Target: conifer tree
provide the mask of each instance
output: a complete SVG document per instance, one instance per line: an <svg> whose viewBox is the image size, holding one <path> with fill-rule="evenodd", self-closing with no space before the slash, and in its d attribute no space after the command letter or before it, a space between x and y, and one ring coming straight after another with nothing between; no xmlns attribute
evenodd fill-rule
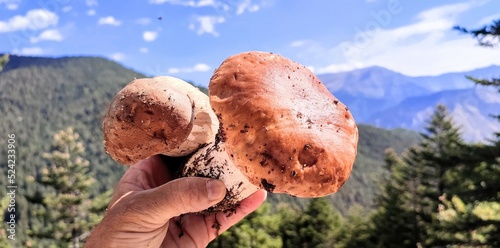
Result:
<svg viewBox="0 0 500 248"><path fill-rule="evenodd" d="M373 224L370 220L370 213L366 208L357 209L357 206L349 210L350 213L345 218L344 224L339 233L337 240L338 240L337 244L332 247L339 248L348 248L371 247L378 247L374 244L377 240L374 233L375 228Z"/></svg>
<svg viewBox="0 0 500 248"><path fill-rule="evenodd" d="M416 247L420 240L420 226L418 222L417 213L418 206L416 201L416 179L410 167L397 155L393 149L387 149L385 156L386 166L389 173L381 192L376 201L377 208L372 218L374 227L372 236L375 241L376 247Z"/></svg>
<svg viewBox="0 0 500 248"><path fill-rule="evenodd" d="M299 220L300 215L302 214L302 210L298 209L293 209L289 204L281 203L278 207L278 215L280 216L281 222L279 230L284 248L293 247L297 246L299 242L298 232L298 228L297 224Z"/></svg>
<svg viewBox="0 0 500 248"><path fill-rule="evenodd" d="M316 198L312 199L307 208L304 215L299 220L299 225L303 227L299 229L299 233L305 247L333 247L337 242L337 238L342 226L342 220L340 214L336 211L328 200L328 198L323 197L321 198Z"/></svg>
<svg viewBox="0 0 500 248"><path fill-rule="evenodd" d="M423 133L424 140L417 148L411 149L405 157L405 161L410 167L414 169L418 187L416 200L418 208L415 209L418 217L418 223L421 243L425 246L434 246L445 245L440 240L439 236L435 234L436 230L440 228L439 224L435 217L440 202L439 198L446 193L454 191L453 182L453 178L448 177L452 172L463 166L463 156L465 148L465 144L461 137L460 129L455 126L447 111L446 107L442 105L438 105L426 128L426 133Z"/></svg>
<svg viewBox="0 0 500 248"><path fill-rule="evenodd" d="M389 175L376 202L377 208L371 219L373 223L373 232L371 238L376 247L401 247L434 246L445 245L437 234L441 227L436 215L441 196L448 192L455 191L452 176L463 163L462 159L466 146L461 137L459 128L455 127L444 106L438 105L428 123L425 133L421 134L424 139L420 144L407 150L400 159L393 150L386 151L386 163Z"/></svg>
<svg viewBox="0 0 500 248"><path fill-rule="evenodd" d="M45 225L43 229L33 230L32 236L36 238L48 240L50 246L61 247L80 247L81 243L80 237L91 229L87 211L90 205L89 194L89 189L94 182L89 171L89 162L82 157L84 150L83 144L79 140L79 136L71 127L54 135L53 151L50 153L45 153L43 157L49 162L49 165L42 170L40 178L38 180L41 185L47 188L49 192L43 195L43 207L39 217Z"/></svg>
<svg viewBox="0 0 500 248"><path fill-rule="evenodd" d="M453 175L456 179L457 185L462 191L456 192L449 199L443 196L437 217L442 225L447 229L439 234L453 247L461 247L465 246L476 247L500 247L500 186L498 182L500 175L500 133L496 133L496 140L492 140L492 144L475 144L468 146L467 155L464 159L467 165ZM497 48L500 43L500 20L496 20L491 24L472 31L462 27L456 27L457 30L470 34L478 40L479 45L491 48ZM483 86L494 87L500 92L500 78L480 79L469 77L475 83ZM500 121L500 113L491 114Z"/></svg>

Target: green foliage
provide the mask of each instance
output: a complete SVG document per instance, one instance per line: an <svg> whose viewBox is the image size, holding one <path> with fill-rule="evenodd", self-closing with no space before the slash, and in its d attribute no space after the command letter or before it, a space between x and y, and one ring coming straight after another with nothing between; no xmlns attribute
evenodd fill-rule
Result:
<svg viewBox="0 0 500 248"><path fill-rule="evenodd" d="M262 247L277 248L282 247L282 241L280 236L279 229L282 220L278 214L271 214L271 207L269 203L264 203L260 208L238 223L238 224L222 234L208 246L212 248L221 247L248 248L257 248Z"/></svg>
<svg viewBox="0 0 500 248"><path fill-rule="evenodd" d="M397 155L392 149L388 149L386 153L386 165L390 174L377 200L377 208L375 213L372 217L372 221L374 226L373 235L377 239L375 243L377 247L415 247L420 240L420 227L418 223L418 218L415 206L417 197L417 187L412 168L400 158Z"/></svg>
<svg viewBox="0 0 500 248"><path fill-rule="evenodd" d="M348 215L345 217L344 224L339 233L338 238L338 243L333 247L342 248L348 248L371 247L376 247L374 235L374 227L373 223L369 220L370 214L364 207L356 206L351 208Z"/></svg>
<svg viewBox="0 0 500 248"><path fill-rule="evenodd" d="M2 71L4 67L8 62L9 60L9 55L7 54L5 54L1 56L0 59L0 71Z"/></svg>
<svg viewBox="0 0 500 248"><path fill-rule="evenodd" d="M49 240L50 246L65 247L79 247L80 243L80 236L85 233L90 231L91 228L88 214L90 201L89 198L89 190L95 181L89 171L89 162L82 157L84 153L84 146L79 140L79 135L72 130L72 127L54 134L54 141L52 153L44 153L43 157L49 161L49 165L41 170L41 174L38 182L43 186L48 187L48 192L44 194L43 201L43 209L40 213L39 218L45 222L45 226L41 229L35 230L31 233L36 245L37 239L42 239Z"/></svg>
<svg viewBox="0 0 500 248"><path fill-rule="evenodd" d="M301 241L297 244L302 244L303 247L332 247L337 241L336 239L340 230L342 221L339 214L325 198L314 198L310 203L304 214L300 216L297 223L298 229L298 236Z"/></svg>
<svg viewBox="0 0 500 248"><path fill-rule="evenodd" d="M11 247L11 245L7 237L8 235L7 231L5 227L5 222L2 222L2 224L0 227L0 247L5 248ZM9 196L7 195L0 199L0 214L1 212L3 217L3 213L6 212L9 204Z"/></svg>
<svg viewBox="0 0 500 248"><path fill-rule="evenodd" d="M442 203L439 207L437 218L443 228L436 233L452 247L500 247L500 187L498 183L500 179L500 133L497 133L497 140L492 141L492 144L472 144L468 146L464 160L466 164L450 175L454 182L457 190L448 194L453 196L449 201L444 195L441 199ZM490 47L500 44L500 19L489 25L476 30L469 30L459 27L458 29L477 38L480 45ZM500 94L500 80L495 78L490 80L469 77L474 83L489 87L495 87ZM500 123L500 114L495 116Z"/></svg>
<svg viewBox="0 0 500 248"><path fill-rule="evenodd" d="M39 177L41 172L48 164L39 161L44 161L43 153L51 150L51 142L53 134L69 126L73 127L80 135L80 141L85 145L85 151L82 157L89 161L89 169L95 175L96 183L89 193L92 197L113 188L123 174L125 167L116 163L105 153L102 140L102 118L110 102L116 93L135 77L144 77L142 75L124 68L119 64L100 58L44 58L22 57L11 55L8 64L0 74L0 112L2 116L0 120L0 130L2 134L14 133L19 148L16 152L17 174L16 181L18 188L17 202L20 219L17 227L21 230L43 229L45 224L34 215L41 210L43 197L49 192L48 188L36 184L33 179ZM26 232L19 232L19 242L15 245L22 247L28 239ZM0 161L0 174L6 175L7 161ZM4 194L6 187L5 180L0 180L0 194ZM0 157L6 157L6 149L0 149Z"/></svg>
<svg viewBox="0 0 500 248"><path fill-rule="evenodd" d="M342 223L340 215L326 198L317 198L310 201L305 211L302 212L285 203L281 203L276 213L272 213L270 204L266 203L235 226L223 233L208 246L212 248L221 247L273 247L277 248L284 247L332 247L336 246L339 240L338 238L342 232Z"/></svg>
<svg viewBox="0 0 500 248"><path fill-rule="evenodd" d="M443 229L436 234L448 243L449 247L497 247L500 243L500 202L488 202L484 201L466 204L457 196L453 196L450 201L443 197L442 204L439 209L438 218Z"/></svg>
<svg viewBox="0 0 500 248"><path fill-rule="evenodd" d="M456 181L451 175L456 174L459 169L464 167L463 158L467 147L461 138L459 129L455 127L444 106L438 105L428 124L426 132L422 134L423 139L420 144L409 149L400 158L394 150L390 149L386 151L385 163L389 174L384 180L381 192L377 196L375 213L370 217L371 227L364 227L359 230L355 229L352 231L363 233L364 238L360 240L349 238L344 238L342 245L348 247L353 247L359 242L372 243L374 247L394 247L439 246L446 245L446 241L441 239L439 235L443 228L439 223L436 216L440 196L447 192L457 192Z"/></svg>
<svg viewBox="0 0 500 248"><path fill-rule="evenodd" d="M303 214L295 215L295 216L288 211L285 210L282 214L283 216L287 215L290 217L284 217L281 232L283 236L283 247L334 247L338 241L338 237L341 232L342 222L340 215L332 206L326 198L316 198L311 200L307 208Z"/></svg>
<svg viewBox="0 0 500 248"><path fill-rule="evenodd" d="M100 223L109 204L113 191L111 189L93 198L89 208L89 226L93 227Z"/></svg>

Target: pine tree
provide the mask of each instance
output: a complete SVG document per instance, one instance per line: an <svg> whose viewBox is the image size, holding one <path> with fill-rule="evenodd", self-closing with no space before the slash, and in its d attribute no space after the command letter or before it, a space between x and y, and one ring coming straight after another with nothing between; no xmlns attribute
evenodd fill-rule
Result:
<svg viewBox="0 0 500 248"><path fill-rule="evenodd" d="M449 176L454 171L463 166L463 156L466 146L461 137L460 129L454 125L452 120L447 111L446 107L442 105L438 105L426 128L426 133L423 133L424 141L415 149L410 149L408 154L405 158L406 163L412 168L414 168L418 186L417 195L418 209L416 209L419 220L418 226L420 226L420 239L425 246L431 246L444 245L439 236L435 234L440 227L435 215L440 203L439 198L448 192L454 192L453 179Z"/></svg>
<svg viewBox="0 0 500 248"><path fill-rule="evenodd" d="M337 238L342 226L342 220L340 215L334 208L327 198L318 198L312 199L307 208L304 215L303 214L299 220L299 224L302 228L299 229L299 235L303 241L304 247L333 247L337 242Z"/></svg>
<svg viewBox="0 0 500 248"><path fill-rule="evenodd" d="M500 247L500 186L498 182L500 175L500 133L496 133L497 139L490 144L474 144L469 146L465 160L468 166L463 167L453 175L456 179L457 185L462 191L455 192L450 199L443 197L437 216L442 226L446 227L446 231L439 234L453 247L471 246L476 247ZM455 27L460 31L470 34L478 40L479 45L491 48L497 47L500 43L500 19L491 24L472 31L462 27ZM484 79L468 78L475 83L484 86L495 87L500 94L500 78ZM500 114L492 113L494 117L500 121Z"/></svg>
<svg viewBox="0 0 500 248"><path fill-rule="evenodd" d="M81 243L80 236L89 231L91 227L88 215L88 210L90 206L89 194L89 190L94 181L88 169L89 162L82 157L84 150L83 144L79 140L79 135L71 128L56 133L54 137L53 151L43 156L50 164L42 170L40 178L38 180L41 186L48 188L49 192L43 195L43 208L41 208L39 217L46 227L36 230L32 230L31 236L40 239L45 239L51 246L60 247L80 247Z"/></svg>
<svg viewBox="0 0 500 248"><path fill-rule="evenodd" d="M452 176L463 164L462 158L466 147L461 137L459 128L455 127L444 106L438 105L428 123L425 133L421 134L424 139L420 144L409 149L399 158L395 152L391 150L386 151L386 163L389 176L383 184L382 192L376 200L376 209L371 219L373 223L373 232L371 238L376 247L400 247L435 246L446 245L437 234L441 227L436 215L440 202L439 198L446 193L456 191Z"/></svg>
<svg viewBox="0 0 500 248"><path fill-rule="evenodd" d="M412 169L397 155L393 149L386 150L386 164L389 175L383 186L382 192L376 200L377 208L371 220L374 226L372 237L375 241L376 247L416 247L420 240L420 231L421 227L418 223L417 212L419 208L415 201L416 199L416 179Z"/></svg>
<svg viewBox="0 0 500 248"><path fill-rule="evenodd" d="M337 244L333 247L340 248L348 248L371 247L376 247L376 240L374 231L375 229L373 222L371 222L370 217L370 211L364 207L358 205L354 205L349 209L348 214L345 218L344 224L337 238L338 240Z"/></svg>
<svg viewBox="0 0 500 248"><path fill-rule="evenodd" d="M278 207L278 213L282 221L279 229L283 245L284 248L293 247L297 246L300 241L298 235L298 228L297 224L302 213L302 210L298 209L293 209L289 204L281 203Z"/></svg>

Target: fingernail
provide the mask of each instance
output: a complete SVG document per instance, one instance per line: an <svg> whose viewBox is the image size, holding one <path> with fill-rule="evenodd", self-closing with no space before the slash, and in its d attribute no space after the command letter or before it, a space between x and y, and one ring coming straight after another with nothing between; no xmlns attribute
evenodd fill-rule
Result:
<svg viewBox="0 0 500 248"><path fill-rule="evenodd" d="M209 179L211 180L208 180L206 185L207 189L207 192L209 200L218 200L222 198L225 194L226 193L226 189L225 185L221 181L213 179Z"/></svg>

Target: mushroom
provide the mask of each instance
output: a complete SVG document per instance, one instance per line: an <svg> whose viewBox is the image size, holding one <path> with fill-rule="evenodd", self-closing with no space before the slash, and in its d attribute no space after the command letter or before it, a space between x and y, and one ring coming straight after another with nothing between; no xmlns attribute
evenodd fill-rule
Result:
<svg viewBox="0 0 500 248"><path fill-rule="evenodd" d="M162 77L136 79L130 83L115 96L103 120L104 141L106 152L117 162L127 165L132 165L143 159L158 154L176 157L188 155L194 152L202 145L214 141L219 125L217 118L210 107L208 97L195 87L184 81L173 77L161 76Z"/></svg>
<svg viewBox="0 0 500 248"><path fill-rule="evenodd" d="M284 193L299 197L322 197L336 192L349 178L357 151L358 132L354 119L346 106L333 96L311 71L304 66L276 54L260 52L249 52L230 56L214 72L209 85L209 98L213 113L208 107L204 108L208 115L216 115L220 126L214 138L201 147L191 147L196 151L187 162L182 171L182 176L200 176L217 178L225 182L228 192L224 200L206 211L208 212L233 211L240 201L260 188L276 193ZM157 126L169 126L165 130L179 135L181 141L185 135L185 130L189 129L189 123L175 121L181 116L185 117L191 113L176 113L182 111L187 111L185 107L180 108L181 95L164 102L177 106L175 111L170 108L164 113L154 112L154 116L148 118L148 122L159 121L160 115L165 121ZM129 153L136 155L136 152L130 149L122 153L115 153L125 157ZM147 144L146 139L130 140L126 142L142 143ZM107 126L108 130L122 120L115 117L116 121ZM176 85L169 94L175 95L181 85ZM196 104L204 99L191 97L191 102ZM140 113L132 113L134 120L139 121ZM110 109L120 110L120 106L113 103ZM123 140L112 142L108 140L105 144L117 143L124 144ZM121 139L116 135L108 135L104 137ZM170 144L168 138L173 136L166 135L165 144ZM154 154L150 152L141 157L145 158ZM214 127L216 120L211 120L210 126ZM149 130L149 139L155 139ZM121 115L115 113L105 117ZM172 127L173 122L181 124ZM161 151L154 151L163 154L168 154ZM137 159L142 156L130 156ZM114 101L122 99L117 96ZM161 105L153 101L155 105Z"/></svg>

